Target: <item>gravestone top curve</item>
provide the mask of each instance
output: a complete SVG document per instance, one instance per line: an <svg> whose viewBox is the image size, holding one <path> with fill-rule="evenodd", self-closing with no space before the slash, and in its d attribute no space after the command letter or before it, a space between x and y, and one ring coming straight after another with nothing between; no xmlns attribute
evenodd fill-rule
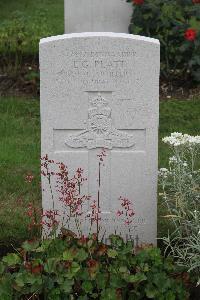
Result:
<svg viewBox="0 0 200 300"><path fill-rule="evenodd" d="M160 43L158 39L148 37L137 35L129 34L125 33L105 32L85 32L81 33L73 33L60 35L43 38L40 40L40 44L41 44L55 41L76 38L98 37L120 38L129 39L146 42L157 44L159 45Z"/></svg>

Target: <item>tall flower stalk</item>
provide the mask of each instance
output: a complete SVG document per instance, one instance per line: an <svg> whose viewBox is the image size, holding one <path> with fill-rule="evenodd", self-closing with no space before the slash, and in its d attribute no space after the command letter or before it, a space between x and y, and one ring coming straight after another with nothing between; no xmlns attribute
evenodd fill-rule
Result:
<svg viewBox="0 0 200 300"><path fill-rule="evenodd" d="M41 158L41 174L47 182L47 189L49 189L49 194L51 198L51 205L48 210L36 211L33 205L29 205L27 214L31 217L31 221L33 225L42 227L43 238L56 238L59 234L67 231L80 238L84 237L83 230L83 224L86 224L89 217L90 226L87 231L88 237L93 233L98 241L103 227L102 224L102 214L101 210L102 202L102 169L105 165L105 158L107 154L105 149L102 149L97 155L97 167L98 175L97 179L98 183L97 190L97 195L96 199L92 199L90 195L84 195L82 187L86 180L83 169L79 168L75 171L74 175L70 175L67 166L61 162L56 162L53 160L49 159L48 154ZM116 216L120 217L123 213L123 218L122 222L128 227L129 237L131 239L131 227L135 213L133 210L131 201L126 198L120 197L121 202L119 207L121 214L119 209ZM37 222L32 220L36 212L39 220L41 221ZM27 177L28 182L32 182L32 176ZM87 211L88 205L92 211L89 214ZM106 231L101 236L104 238ZM110 212L114 214L117 212ZM47 194L48 190L45 191Z"/></svg>

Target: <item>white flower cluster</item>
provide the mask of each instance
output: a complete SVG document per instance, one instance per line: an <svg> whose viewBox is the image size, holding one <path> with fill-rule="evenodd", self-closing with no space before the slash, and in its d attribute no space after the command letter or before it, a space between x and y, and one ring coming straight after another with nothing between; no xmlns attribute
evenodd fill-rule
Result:
<svg viewBox="0 0 200 300"><path fill-rule="evenodd" d="M173 156L169 158L169 163L171 164L179 162L178 161L177 157L175 156Z"/></svg>
<svg viewBox="0 0 200 300"><path fill-rule="evenodd" d="M184 161L179 158L175 157L177 156L173 156L169 158L169 165L176 165L176 164L180 165L184 167L188 167L188 165L187 161Z"/></svg>
<svg viewBox="0 0 200 300"><path fill-rule="evenodd" d="M160 168L158 174L159 176L163 178L167 178L170 173L170 171L166 168Z"/></svg>
<svg viewBox="0 0 200 300"><path fill-rule="evenodd" d="M179 132L177 132L171 133L171 136L165 137L161 140L165 143L175 147L182 145L186 145L186 144L190 146L196 145L200 145L200 136L191 136L187 134L177 133Z"/></svg>

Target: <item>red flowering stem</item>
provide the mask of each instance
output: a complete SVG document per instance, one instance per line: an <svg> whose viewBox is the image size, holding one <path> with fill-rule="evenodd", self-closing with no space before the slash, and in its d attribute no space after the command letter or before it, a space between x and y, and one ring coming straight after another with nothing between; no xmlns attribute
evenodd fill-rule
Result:
<svg viewBox="0 0 200 300"><path fill-rule="evenodd" d="M101 179L101 163L99 160L99 173L98 178L99 176L98 181L98 192L97 207L97 240L98 242L99 228L99 217L98 213L99 215L100 205L100 195Z"/></svg>
<svg viewBox="0 0 200 300"><path fill-rule="evenodd" d="M53 211L55 209L54 200L53 192L51 182L51 177L50 179L51 175L49 173L49 180L50 190L52 199L52 203Z"/></svg>
<svg viewBox="0 0 200 300"><path fill-rule="evenodd" d="M52 187L51 180L51 175L48 168L48 165L46 165L47 175L48 180L50 189L51 197L52 199L53 211L55 207L54 206L54 199Z"/></svg>
<svg viewBox="0 0 200 300"><path fill-rule="evenodd" d="M83 234L81 229L80 224L77 218L77 216L75 216L75 221L76 227L80 236L80 238Z"/></svg>
<svg viewBox="0 0 200 300"><path fill-rule="evenodd" d="M130 227L128 214L128 210L126 210L126 219L128 226L129 237L131 240L131 234ZM126 238L128 242L128 237L126 234Z"/></svg>

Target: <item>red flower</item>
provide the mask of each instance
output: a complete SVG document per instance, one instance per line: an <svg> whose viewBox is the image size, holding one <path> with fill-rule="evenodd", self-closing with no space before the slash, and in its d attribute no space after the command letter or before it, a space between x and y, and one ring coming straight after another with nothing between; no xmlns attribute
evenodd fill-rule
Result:
<svg viewBox="0 0 200 300"><path fill-rule="evenodd" d="M190 28L186 30L184 36L186 40L191 41L195 40L195 39L197 35L197 31L194 29Z"/></svg>
<svg viewBox="0 0 200 300"><path fill-rule="evenodd" d="M31 211L27 211L27 216L32 217L33 216L33 212Z"/></svg>
<svg viewBox="0 0 200 300"><path fill-rule="evenodd" d="M192 2L195 4L200 4L200 0L193 0Z"/></svg>
<svg viewBox="0 0 200 300"><path fill-rule="evenodd" d="M144 0L133 0L133 3L137 5L140 5L144 3Z"/></svg>
<svg viewBox="0 0 200 300"><path fill-rule="evenodd" d="M133 210L134 209L130 209L129 211L128 209L128 213L129 217L133 217L135 214Z"/></svg>
<svg viewBox="0 0 200 300"><path fill-rule="evenodd" d="M125 220L124 224L125 222L125 225L130 225L132 222L132 220Z"/></svg>
<svg viewBox="0 0 200 300"><path fill-rule="evenodd" d="M120 217L123 213L123 211L118 210L116 214L118 214L116 215Z"/></svg>
<svg viewBox="0 0 200 300"><path fill-rule="evenodd" d="M42 265L38 265L34 267L32 267L32 270L31 270L33 274L35 274L42 273L43 269L43 266Z"/></svg>
<svg viewBox="0 0 200 300"><path fill-rule="evenodd" d="M29 262L25 262L24 265L27 271L31 271L32 267L32 264Z"/></svg>
<svg viewBox="0 0 200 300"><path fill-rule="evenodd" d="M39 264L40 265L33 266L31 262L25 262L25 266L26 270L34 274L42 273L43 270L43 266Z"/></svg>
<svg viewBox="0 0 200 300"><path fill-rule="evenodd" d="M82 245L87 244L88 240L88 238L86 236L82 235L80 239L79 238L78 243Z"/></svg>
<svg viewBox="0 0 200 300"><path fill-rule="evenodd" d="M103 162L105 157L107 156L107 154L105 148L102 148L101 152L99 152L101 153L97 155L97 156L99 160L99 162Z"/></svg>
<svg viewBox="0 0 200 300"><path fill-rule="evenodd" d="M33 181L34 177L32 174L28 174L25 178L25 181L29 183L31 183Z"/></svg>
<svg viewBox="0 0 200 300"><path fill-rule="evenodd" d="M96 268L98 266L98 262L96 260L92 259L91 259L87 261L87 266L90 268Z"/></svg>

